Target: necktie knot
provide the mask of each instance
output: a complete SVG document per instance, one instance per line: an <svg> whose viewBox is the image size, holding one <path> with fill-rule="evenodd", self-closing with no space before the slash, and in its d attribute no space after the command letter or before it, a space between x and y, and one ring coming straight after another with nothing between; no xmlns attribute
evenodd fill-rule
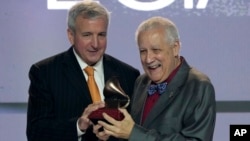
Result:
<svg viewBox="0 0 250 141"><path fill-rule="evenodd" d="M94 74L94 68L90 66L87 66L84 70L87 74L89 76L93 76Z"/></svg>
<svg viewBox="0 0 250 141"><path fill-rule="evenodd" d="M167 83L165 82L157 84L150 84L149 88L148 89L148 94L151 95L155 93L156 91L160 92L158 93L161 94L165 92L167 87Z"/></svg>

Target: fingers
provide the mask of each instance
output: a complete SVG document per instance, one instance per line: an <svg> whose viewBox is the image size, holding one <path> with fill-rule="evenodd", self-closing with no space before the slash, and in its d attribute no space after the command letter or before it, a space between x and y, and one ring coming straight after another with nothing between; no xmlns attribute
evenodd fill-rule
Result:
<svg viewBox="0 0 250 141"><path fill-rule="evenodd" d="M119 108L119 110L124 116L125 117L131 116L130 115L127 110L123 108Z"/></svg>
<svg viewBox="0 0 250 141"><path fill-rule="evenodd" d="M110 135L106 134L104 130L100 130L102 131L99 130L103 128L104 127L99 124L95 124L97 125L93 126L93 133L95 133L99 140L105 141L109 139Z"/></svg>
<svg viewBox="0 0 250 141"><path fill-rule="evenodd" d="M119 122L107 114L105 113L103 113L104 120L105 118L110 124L115 125L119 123Z"/></svg>
<svg viewBox="0 0 250 141"><path fill-rule="evenodd" d="M84 111L82 115L78 120L78 125L81 130L85 130L90 126L88 125L92 125L93 124L88 117L91 113L92 112L96 110L105 106L105 103L103 102L97 102L99 103L95 103L88 105L88 107L84 109Z"/></svg>
<svg viewBox="0 0 250 141"><path fill-rule="evenodd" d="M99 124L97 124L93 126L93 133L98 134L96 133L100 132L100 129L103 127Z"/></svg>
<svg viewBox="0 0 250 141"><path fill-rule="evenodd" d="M106 121L108 121L108 123L103 121L98 121L98 125L99 124L105 128L103 129L105 129L109 131L115 131L115 128L117 127L113 126L119 124L119 121L117 121L108 115L109 114L103 113L103 116ZM112 135L114 134L109 134Z"/></svg>
<svg viewBox="0 0 250 141"><path fill-rule="evenodd" d="M105 104L104 102L100 102L96 103L93 103L87 106L89 107L85 108L85 109L82 116L84 116L88 117L90 113L100 108L102 108L106 105Z"/></svg>
<svg viewBox="0 0 250 141"><path fill-rule="evenodd" d="M116 127L112 125L102 121L98 121L98 125L99 125L103 127L103 132L107 135L111 136L118 137L115 133L115 129Z"/></svg>
<svg viewBox="0 0 250 141"><path fill-rule="evenodd" d="M119 109L124 115L124 119L122 121L118 121L113 118L105 113L103 113L103 115L104 119L108 122L100 121L98 121L98 125L99 124L104 127L104 132L109 135L120 138L127 139L129 138L131 132L134 125L134 122L130 115L127 111L126 109Z"/></svg>

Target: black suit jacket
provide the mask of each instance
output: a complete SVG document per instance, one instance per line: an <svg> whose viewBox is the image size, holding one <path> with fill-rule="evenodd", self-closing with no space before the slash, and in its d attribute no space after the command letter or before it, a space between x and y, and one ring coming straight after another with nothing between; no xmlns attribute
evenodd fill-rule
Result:
<svg viewBox="0 0 250 141"><path fill-rule="evenodd" d="M27 137L29 141L77 141L78 139L76 125L77 120L81 115L86 107L93 102L92 101L86 80L78 63L73 53L73 49L72 46L69 50L41 61L31 66L29 74L30 82L27 121ZM126 93L131 96L135 80L139 74L138 70L106 54L105 53L103 60L105 83L111 76L117 76L121 86ZM95 134L94 136L91 131L87 131L82 137L82 140L94 141Z"/></svg>

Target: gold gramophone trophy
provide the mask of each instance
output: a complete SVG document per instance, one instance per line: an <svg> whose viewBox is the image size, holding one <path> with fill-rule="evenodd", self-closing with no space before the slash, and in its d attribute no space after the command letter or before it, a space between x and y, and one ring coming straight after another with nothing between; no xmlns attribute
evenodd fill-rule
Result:
<svg viewBox="0 0 250 141"><path fill-rule="evenodd" d="M105 103L105 107L92 112L89 116L89 119L95 124L96 124L98 120L104 120L102 113L107 113L107 114L115 119L120 121L121 120L125 117L124 116L118 109L119 108L125 108L129 105L130 101L130 100L129 96L125 93L121 87L119 82L117 78L115 77L113 77L107 81L104 88L103 92L105 99L104 98Z"/></svg>

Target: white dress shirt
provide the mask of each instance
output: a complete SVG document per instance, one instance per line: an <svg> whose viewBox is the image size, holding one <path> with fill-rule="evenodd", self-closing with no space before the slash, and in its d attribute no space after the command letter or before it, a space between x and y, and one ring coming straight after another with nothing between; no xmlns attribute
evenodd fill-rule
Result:
<svg viewBox="0 0 250 141"><path fill-rule="evenodd" d="M94 78L97 84L101 97L102 101L104 100L103 90L104 88L104 77L103 62L103 58L101 58L100 61L99 61L93 66L92 66L94 69ZM88 65L85 63L75 51L73 48L74 55L75 55L77 60L86 79L86 81L88 80L88 76L84 70ZM82 135L86 132L83 132L79 129L78 122L77 120L77 126L78 140L81 141L81 135Z"/></svg>

